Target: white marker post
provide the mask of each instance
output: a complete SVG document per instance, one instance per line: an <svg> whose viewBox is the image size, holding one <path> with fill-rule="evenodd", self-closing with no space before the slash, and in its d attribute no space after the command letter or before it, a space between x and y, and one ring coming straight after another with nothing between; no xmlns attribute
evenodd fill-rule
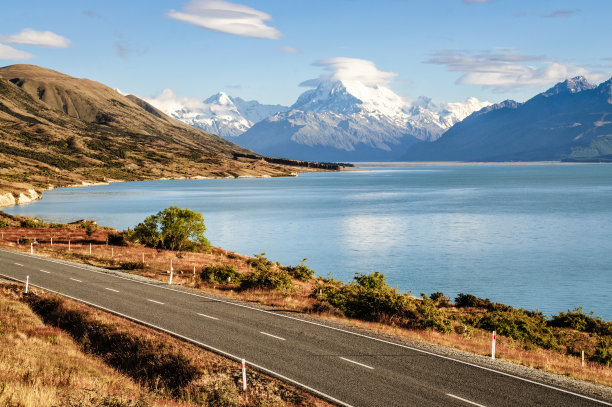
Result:
<svg viewBox="0 0 612 407"><path fill-rule="evenodd" d="M114 248L111 248L111 258L115 257L114 256Z"/></svg>
<svg viewBox="0 0 612 407"><path fill-rule="evenodd" d="M172 285L173 273L173 271L170 271L170 274L169 285Z"/></svg>
<svg viewBox="0 0 612 407"><path fill-rule="evenodd" d="M142 263L144 267L145 262L144 253L142 253Z"/></svg>
<svg viewBox="0 0 612 407"><path fill-rule="evenodd" d="M194 264L193 269L193 275L195 278L196 271L196 267Z"/></svg>
<svg viewBox="0 0 612 407"><path fill-rule="evenodd" d="M26 282L25 293L27 294L29 291L29 276L30 275L26 276Z"/></svg>
<svg viewBox="0 0 612 407"><path fill-rule="evenodd" d="M493 331L492 336L492 349L491 358L494 359L495 359L495 355L496 337L496 331Z"/></svg>
<svg viewBox="0 0 612 407"><path fill-rule="evenodd" d="M91 256L92 252L92 245L90 242L89 247L89 253Z"/></svg>
<svg viewBox="0 0 612 407"><path fill-rule="evenodd" d="M581 353L581 367L584 367L585 366L584 355L584 350L582 350Z"/></svg>
<svg viewBox="0 0 612 407"><path fill-rule="evenodd" d="M51 237L50 240L50 245L52 248L53 244L53 237Z"/></svg>
<svg viewBox="0 0 612 407"><path fill-rule="evenodd" d="M34 254L33 247L33 243L31 243L30 246L30 254L32 255Z"/></svg>
<svg viewBox="0 0 612 407"><path fill-rule="evenodd" d="M70 252L71 248L71 242L69 239L68 244L68 249Z"/></svg>
<svg viewBox="0 0 612 407"><path fill-rule="evenodd" d="M247 390L246 371L246 363L245 359L242 359L242 377L243 387L243 391L245 391Z"/></svg>

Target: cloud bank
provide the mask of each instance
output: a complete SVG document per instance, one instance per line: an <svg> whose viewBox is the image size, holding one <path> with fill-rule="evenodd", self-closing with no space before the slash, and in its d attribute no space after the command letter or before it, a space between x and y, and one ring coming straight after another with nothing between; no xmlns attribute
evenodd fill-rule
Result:
<svg viewBox="0 0 612 407"><path fill-rule="evenodd" d="M25 28L20 33L5 37L0 37L3 42L11 44L22 44L40 46L54 48L66 48L70 46L71 42L69 39L49 31L37 31L29 28Z"/></svg>
<svg viewBox="0 0 612 407"><path fill-rule="evenodd" d="M0 44L0 59L16 60L20 60L32 58L33 56L31 53L19 50L6 45Z"/></svg>
<svg viewBox="0 0 612 407"><path fill-rule="evenodd" d="M385 72L378 70L372 61L362 59L339 57L335 58L321 59L316 61L313 65L323 68L324 72L319 78L305 81L300 84L300 86L309 87L316 87L323 81L328 81L359 82L367 86L373 87L378 85L385 86L398 74L390 72Z"/></svg>
<svg viewBox="0 0 612 407"><path fill-rule="evenodd" d="M269 39L278 39L282 36L281 32L274 28L267 25L263 22L272 19L269 15L265 13L243 5L232 3L222 0L191 0L181 11L171 10L167 13L168 17L203 28L215 31L242 36Z"/></svg>
<svg viewBox="0 0 612 407"><path fill-rule="evenodd" d="M434 54L426 63L441 65L445 67L447 71L463 73L455 83L465 85L479 85L497 92L503 92L512 89L530 86L545 86L578 75L587 76L593 80L605 78L603 74L589 71L583 68L574 66L570 64L564 64L549 60L541 56L529 56L521 55L511 49L500 49L493 53L489 52L477 54L470 54L464 51L441 51Z"/></svg>

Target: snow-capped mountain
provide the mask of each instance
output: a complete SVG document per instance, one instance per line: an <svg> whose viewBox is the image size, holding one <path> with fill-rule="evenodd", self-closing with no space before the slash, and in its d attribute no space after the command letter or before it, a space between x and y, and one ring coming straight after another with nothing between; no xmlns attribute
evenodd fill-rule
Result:
<svg viewBox="0 0 612 407"><path fill-rule="evenodd" d="M262 120L269 116L287 109L287 107L279 105L265 105L255 101L246 101L240 98L233 98L222 91L202 101L186 98L178 98L170 89L166 89L155 98L145 100L172 117L192 126L200 128L208 132L227 138L235 137L247 131L254 123Z"/></svg>
<svg viewBox="0 0 612 407"><path fill-rule="evenodd" d="M583 77L575 77L560 83L522 103L509 100L487 107L471 115L447 131L435 142L412 146L402 158L408 161L546 161L551 160L612 162L612 115L612 78L598 85L593 84Z"/></svg>
<svg viewBox="0 0 612 407"><path fill-rule="evenodd" d="M367 85L361 82L342 80L331 81L319 80L316 88L305 91L287 111L278 113L257 123L234 141L263 155L279 156L297 159L327 161L364 161L392 160L403 154L409 146L421 140L428 141L435 140L447 129L474 111L491 104L471 98L464 102L444 104L437 104L430 99L420 98L408 105L403 99L388 88L380 85Z"/></svg>

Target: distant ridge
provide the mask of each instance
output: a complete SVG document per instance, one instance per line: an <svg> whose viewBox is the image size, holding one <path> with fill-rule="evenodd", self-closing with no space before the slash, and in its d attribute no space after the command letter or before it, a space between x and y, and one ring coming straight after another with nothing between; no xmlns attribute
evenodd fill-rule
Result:
<svg viewBox="0 0 612 407"><path fill-rule="evenodd" d="M598 86L590 83L583 77L575 77L559 83L523 103L507 101L487 107L471 115L451 128L439 139L432 143L420 143L411 147L401 160L410 161L582 161L612 161L612 79L602 83Z"/></svg>

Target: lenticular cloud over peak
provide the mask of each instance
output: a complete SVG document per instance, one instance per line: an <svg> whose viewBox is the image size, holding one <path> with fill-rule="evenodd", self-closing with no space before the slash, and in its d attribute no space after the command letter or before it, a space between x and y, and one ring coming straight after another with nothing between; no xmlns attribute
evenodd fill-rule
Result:
<svg viewBox="0 0 612 407"><path fill-rule="evenodd" d="M305 81L300 84L300 86L309 87L316 87L322 82L358 82L368 87L385 86L398 74L390 72L385 72L378 70L373 62L363 59L340 57L330 58L318 60L312 65L322 67L325 72L318 78Z"/></svg>

